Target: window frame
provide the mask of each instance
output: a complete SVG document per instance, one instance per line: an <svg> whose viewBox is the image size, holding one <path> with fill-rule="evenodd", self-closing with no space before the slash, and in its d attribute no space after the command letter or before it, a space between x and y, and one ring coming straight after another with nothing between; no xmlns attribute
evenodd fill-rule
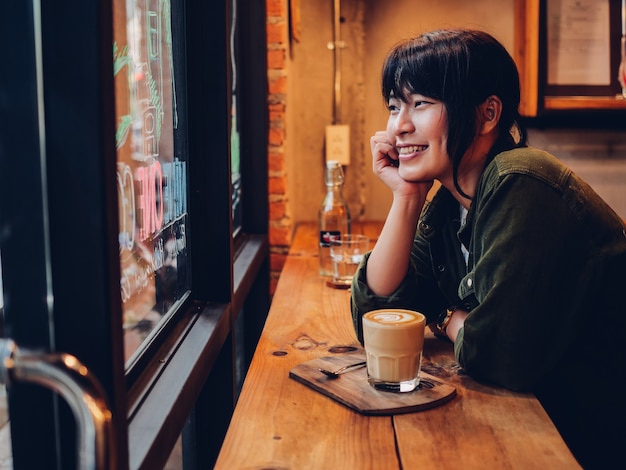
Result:
<svg viewBox="0 0 626 470"><path fill-rule="evenodd" d="M178 53L184 54L187 139L188 148L191 280L190 295L146 349L148 355L125 372L120 287L116 170L112 16L113 0L61 0L53 5L42 1L43 91L45 126L45 189L39 194L16 180L1 193L18 201L9 224L19 219L20 213L33 215L1 246L5 295L14 299L22 285L45 284L45 271L50 268L54 307L51 319L40 291L31 296L33 323L22 317L10 330L19 345L73 354L98 378L109 401L115 433L111 454L118 468L162 468L181 432L187 441L188 458L202 468L209 468L217 455L237 397L235 364L242 353L248 361L269 308L269 283L267 225L267 116L265 48L265 1L255 0L245 7L249 21L254 27L242 41L242 64L250 59L254 73L242 93L248 97L242 132L242 176L246 190L242 232L233 240L231 216L230 131L230 88L228 71L228 0L217 2L172 0L173 22L186 31ZM9 399L15 468L73 467L76 456L75 422L70 410L49 392L16 383ZM5 24L16 23L4 32L13 38L21 37L20 27L32 20L32 4L17 2L8 9ZM40 258L33 269L22 266L31 239L49 238L50 261ZM10 161L18 170L33 176L32 165L39 157L39 149L23 148L30 158ZM22 87L36 96L33 83L18 78L25 68L11 74L11 86ZM31 52L28 34L38 34L30 23L24 43L15 47L15 58ZM33 326L54 323L54 330L33 339ZM234 323L245 318L244 338L238 338ZM31 213L28 208L44 199L48 206ZM4 304L5 313L13 319L19 317L11 305ZM36 104L30 103L32 127L37 125ZM32 415L47 421L33 430ZM17 98L11 103L30 112ZM49 218L49 234L40 224ZM77 235L71 245L68 251L68 235Z"/></svg>
<svg viewBox="0 0 626 470"><path fill-rule="evenodd" d="M265 3L257 0L239 9L238 49L240 72L259 79L240 82L240 103L245 102L248 110L257 110L250 115L240 115L240 141L242 184L244 188L242 228L236 236L232 237L230 133L230 76L215 73L215 63L229 64L228 22L207 26L205 19L209 17L228 18L228 1L219 7L202 2L187 2L185 11L186 37L186 95L195 97L187 102L190 206L191 221L190 244L192 252L192 305L170 335L170 340L161 346L157 355L169 358L166 368L153 360L150 373L143 375L131 392L129 443L131 468L150 460L148 456L161 448L170 449L178 438L183 425L188 422L186 449L193 449L185 459L212 464L216 458L238 395L237 362L242 360L245 375L269 308L269 270L267 228L267 126L265 40ZM140 430L159 427L160 431L147 449ZM235 324L244 315L243 338L237 338ZM202 364L201 373L186 374L190 363ZM221 400L215 406L215 382L229 385L220 387ZM189 416L187 403L195 401L196 405ZM159 407L161 417L154 415L154 407ZM211 104L214 112L207 112L207 103ZM210 147L206 143L206 135L211 135ZM132 403L141 403L140 407L132 409ZM178 396L177 400L166 400L173 395Z"/></svg>

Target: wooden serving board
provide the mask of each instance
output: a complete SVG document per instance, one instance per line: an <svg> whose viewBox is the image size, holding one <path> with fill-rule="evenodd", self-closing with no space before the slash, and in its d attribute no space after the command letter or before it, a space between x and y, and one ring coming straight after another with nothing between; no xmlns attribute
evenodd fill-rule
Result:
<svg viewBox="0 0 626 470"><path fill-rule="evenodd" d="M320 372L319 368L334 370L346 365L364 361L364 355L352 354L318 358L296 366L289 373L289 377L307 386L364 415L392 415L420 411L436 407L452 399L456 394L456 388L427 373L421 372L420 386L414 391L401 393L376 390L367 382L367 373L365 367L343 373L337 379L329 378Z"/></svg>

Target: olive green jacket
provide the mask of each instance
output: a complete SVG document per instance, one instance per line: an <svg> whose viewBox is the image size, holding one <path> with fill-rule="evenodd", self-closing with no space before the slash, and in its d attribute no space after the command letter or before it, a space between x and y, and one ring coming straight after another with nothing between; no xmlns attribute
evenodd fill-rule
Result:
<svg viewBox="0 0 626 470"><path fill-rule="evenodd" d="M443 186L421 213L412 251L410 267L403 282L391 296L375 296L366 284L365 268L368 256L363 261L352 284L352 313L356 332L362 342L361 315L369 310L392 307L414 309L424 313L430 323L447 307L457 306L470 312L454 344L456 358L465 371L475 378L511 389L535 392L557 423L579 406L586 397L581 395L568 404L561 397L580 385L590 371L626 378L626 348L623 340L626 323L626 237L622 220L589 186L555 158L537 149L519 148L500 153L488 164L480 180L464 227L460 227L459 204ZM619 416L626 418L624 411L626 400L615 395L607 398ZM467 265L460 247L462 242L469 252Z"/></svg>

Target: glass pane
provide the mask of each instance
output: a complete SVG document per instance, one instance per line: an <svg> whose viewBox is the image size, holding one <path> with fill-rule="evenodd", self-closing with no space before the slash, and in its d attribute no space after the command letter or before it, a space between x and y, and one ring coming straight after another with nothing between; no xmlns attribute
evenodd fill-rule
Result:
<svg viewBox="0 0 626 470"><path fill-rule="evenodd" d="M232 191L232 207L233 229L233 237L241 230L242 222L242 209L241 198L242 192L240 166L240 140L237 125L236 96L233 92L231 110L232 116L231 139L231 169Z"/></svg>
<svg viewBox="0 0 626 470"><path fill-rule="evenodd" d="M5 385L1 384L0 387L0 469L4 469L8 470L12 468L12 455L11 448L10 431L8 415L8 408ZM0 261L0 333L0 337L4 337L4 325L3 302L2 268L2 267Z"/></svg>
<svg viewBox="0 0 626 470"><path fill-rule="evenodd" d="M231 64L232 69L231 108L231 140L230 138L231 161L232 203L233 237L240 231L242 224L242 211L241 196L242 192L240 166L240 139L237 106L238 84L237 53L237 1L232 0L231 3L230 46Z"/></svg>
<svg viewBox="0 0 626 470"><path fill-rule="evenodd" d="M2 276L2 272L1 255L0 258L0 317L2 320L2 326L3 324L3 291Z"/></svg>
<svg viewBox="0 0 626 470"><path fill-rule="evenodd" d="M171 14L169 0L114 0L114 39L113 50L116 104L117 179L119 202L119 241L121 272L120 288L123 304L125 339L125 356L128 367L141 348L184 297L189 288L189 277L186 236L188 220L187 207L187 167L183 156L175 154L174 140L177 127L176 87L173 70Z"/></svg>

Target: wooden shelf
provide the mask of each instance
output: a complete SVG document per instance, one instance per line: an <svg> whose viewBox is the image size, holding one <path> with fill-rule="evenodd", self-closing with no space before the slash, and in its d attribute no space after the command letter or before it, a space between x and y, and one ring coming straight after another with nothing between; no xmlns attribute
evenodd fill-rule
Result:
<svg viewBox="0 0 626 470"><path fill-rule="evenodd" d="M544 99L544 109L553 111L560 110L626 110L626 100L622 97L599 97L577 96L568 97L564 96L546 96Z"/></svg>

